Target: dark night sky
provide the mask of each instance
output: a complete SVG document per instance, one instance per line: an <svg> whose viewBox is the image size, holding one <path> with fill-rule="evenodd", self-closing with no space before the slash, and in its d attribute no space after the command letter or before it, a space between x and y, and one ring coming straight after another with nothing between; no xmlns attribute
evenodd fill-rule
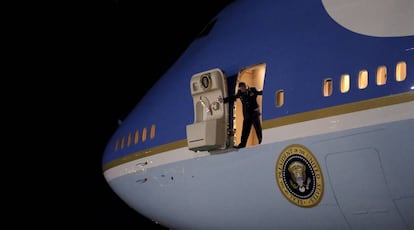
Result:
<svg viewBox="0 0 414 230"><path fill-rule="evenodd" d="M167 69L203 28L206 24L228 1L192 1L188 3L172 1L151 1L147 2L128 0L108 0L92 6L86 6L79 15L71 15L79 18L68 33L69 41L68 53L78 53L67 62L74 67L68 71L70 77L65 78L65 99L69 106L62 110L71 116L70 120L76 124L69 124L72 133L76 133L75 138L70 140L73 146L70 154L76 156L70 167L70 181L76 185L76 195L80 197L75 202L69 201L72 211L64 215L69 219L68 223L80 226L130 227L143 228L145 224L154 224L130 208L112 192L104 179L101 169L101 160L106 143L116 129L118 119L123 119L145 93ZM67 185L74 186L68 182Z"/></svg>

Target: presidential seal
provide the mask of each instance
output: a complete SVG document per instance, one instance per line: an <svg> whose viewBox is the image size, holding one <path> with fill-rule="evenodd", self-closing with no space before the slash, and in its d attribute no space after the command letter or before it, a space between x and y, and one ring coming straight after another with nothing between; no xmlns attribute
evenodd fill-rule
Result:
<svg viewBox="0 0 414 230"><path fill-rule="evenodd" d="M311 151L304 146L298 144L294 144L286 147L280 154L276 162L275 171L276 180L279 188L285 197L294 204L301 207L312 207L318 204L322 198L324 188L322 172L317 160L311 152Z"/></svg>

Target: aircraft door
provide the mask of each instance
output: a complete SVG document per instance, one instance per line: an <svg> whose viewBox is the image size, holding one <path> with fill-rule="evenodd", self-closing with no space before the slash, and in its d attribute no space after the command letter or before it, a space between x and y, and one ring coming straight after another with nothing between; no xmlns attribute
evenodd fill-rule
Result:
<svg viewBox="0 0 414 230"><path fill-rule="evenodd" d="M227 97L227 81L225 76L221 69L214 69L199 73L192 76L190 83L191 94L193 99L194 117L194 123L186 126L188 148L193 151L210 151L224 149L227 147L229 142L227 133L228 131L228 105L223 103L222 104L222 99Z"/></svg>

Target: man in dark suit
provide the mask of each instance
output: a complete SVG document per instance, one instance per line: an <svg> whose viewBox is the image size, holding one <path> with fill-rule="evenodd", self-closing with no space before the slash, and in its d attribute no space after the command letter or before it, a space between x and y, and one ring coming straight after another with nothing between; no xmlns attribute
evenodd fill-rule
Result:
<svg viewBox="0 0 414 230"><path fill-rule="evenodd" d="M262 130L260 120L260 110L257 101L257 96L262 95L263 91L262 90L258 90L254 87L248 87L245 82L240 82L238 85L239 88L238 91L235 95L224 98L224 104L231 101L235 101L238 97L242 103L243 107L243 114L244 118L243 123L241 140L240 144L233 147L238 148L245 148L248 138L252 125L254 126L258 139L260 144L262 140Z"/></svg>

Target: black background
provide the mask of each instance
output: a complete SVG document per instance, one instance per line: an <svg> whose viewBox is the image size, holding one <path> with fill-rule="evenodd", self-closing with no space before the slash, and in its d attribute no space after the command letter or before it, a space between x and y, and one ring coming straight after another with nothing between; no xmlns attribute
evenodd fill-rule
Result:
<svg viewBox="0 0 414 230"><path fill-rule="evenodd" d="M53 106L52 113L62 115L58 122L50 126L58 126L59 132L65 134L65 139L57 138L54 142L58 147L60 156L47 159L56 162L65 161L69 166L65 171L57 169L53 172L57 176L64 173L69 177L63 181L63 195L54 199L58 203L60 216L64 216L64 223L77 226L130 227L143 228L148 224L159 228L163 228L137 213L115 195L104 179L101 167L102 156L107 142L116 129L118 120L122 120L162 74L168 69L214 15L230 1L196 1L192 2L162 1L147 2L127 0L104 0L94 4L85 4L79 1L75 11L65 13L64 27L58 29L60 38L53 42L63 49L51 49L50 54L56 54L56 58L49 57L54 66L55 79L51 82L60 86L52 89L52 94L61 95L59 105ZM60 135L48 133L51 140Z"/></svg>

